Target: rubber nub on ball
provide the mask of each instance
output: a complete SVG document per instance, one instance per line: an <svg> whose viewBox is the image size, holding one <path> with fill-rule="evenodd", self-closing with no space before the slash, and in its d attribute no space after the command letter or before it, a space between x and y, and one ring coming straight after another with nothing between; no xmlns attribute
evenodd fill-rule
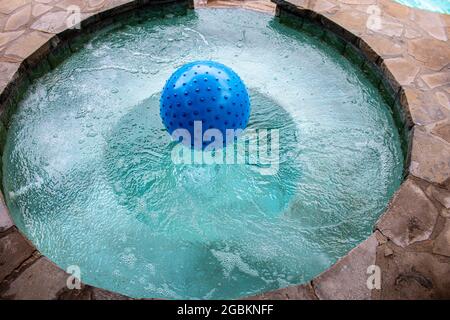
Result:
<svg viewBox="0 0 450 320"><path fill-rule="evenodd" d="M222 144L225 145L227 141L226 136L231 133L230 128L237 132L246 128L250 114L250 102L247 90L242 80L232 69L222 64L212 61L196 61L184 65L174 72L165 84L160 101L160 113L162 121L170 135L177 136L178 133L189 133L189 138L184 134L181 143L196 148L204 148L212 142L207 139L214 140L219 132L223 139ZM215 133L212 139L211 133Z"/></svg>

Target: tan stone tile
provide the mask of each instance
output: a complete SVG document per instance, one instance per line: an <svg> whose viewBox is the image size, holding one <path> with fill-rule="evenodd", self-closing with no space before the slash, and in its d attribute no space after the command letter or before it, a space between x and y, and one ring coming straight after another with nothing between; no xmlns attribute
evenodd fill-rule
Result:
<svg viewBox="0 0 450 320"><path fill-rule="evenodd" d="M103 10L104 10L120 6L121 5L133 2L133 0L109 0L102 9Z"/></svg>
<svg viewBox="0 0 450 320"><path fill-rule="evenodd" d="M208 1L206 0L195 0L193 1L194 3L194 7L202 7L206 6Z"/></svg>
<svg viewBox="0 0 450 320"><path fill-rule="evenodd" d="M364 39L361 43L361 48L366 54L370 56L374 56L371 60L373 60L376 56L387 57L397 56L402 54L404 50L402 46L391 39L385 38L381 36L375 36L369 35L362 38Z"/></svg>
<svg viewBox="0 0 450 320"><path fill-rule="evenodd" d="M441 91L437 91L435 94L435 97L438 103L443 106L447 108L450 108L450 103L449 99L445 93L446 92ZM448 86L447 89L450 88L450 86ZM444 88L445 90L445 87Z"/></svg>
<svg viewBox="0 0 450 320"><path fill-rule="evenodd" d="M402 247L406 247L413 243L429 239L433 231L439 212L423 191L410 179L404 182L391 201L388 209L385 214L381 217L377 223L377 227L380 232L387 237L397 245Z"/></svg>
<svg viewBox="0 0 450 320"><path fill-rule="evenodd" d="M317 0L319 1L315 1L312 5L312 9L318 12L332 12L339 7L336 4L325 0Z"/></svg>
<svg viewBox="0 0 450 320"><path fill-rule="evenodd" d="M430 195L432 197L436 200L443 206L447 209L450 209L450 191L445 189L436 187L437 186L430 185L427 191Z"/></svg>
<svg viewBox="0 0 450 320"><path fill-rule="evenodd" d="M58 2L55 7L60 8L65 10L72 6L76 6L80 8L80 9L82 12L87 5L87 1L83 0L64 0L59 2Z"/></svg>
<svg viewBox="0 0 450 320"><path fill-rule="evenodd" d="M44 45L53 35L37 31L35 31L24 35L20 37L11 44L7 49L5 53L6 55L10 55L19 57L23 59L27 58L29 56Z"/></svg>
<svg viewBox="0 0 450 320"><path fill-rule="evenodd" d="M106 0L87 0L88 6L91 7L95 7L102 6L108 1Z"/></svg>
<svg viewBox="0 0 450 320"><path fill-rule="evenodd" d="M404 88L404 94L402 98L404 97L408 106L411 116L413 123L421 126L430 124L447 119L450 115L450 110L449 112L448 106L444 106L440 104L432 93L425 93L414 89L408 88Z"/></svg>
<svg viewBox="0 0 450 320"><path fill-rule="evenodd" d="M0 0L0 13L9 14L13 12L15 10L26 4L31 2L31 0Z"/></svg>
<svg viewBox="0 0 450 320"><path fill-rule="evenodd" d="M418 61L422 62L424 65L433 70L439 71L450 62L450 48L449 44L443 41L436 40L432 39L416 39L408 42L408 53Z"/></svg>
<svg viewBox="0 0 450 320"><path fill-rule="evenodd" d="M401 20L407 20L409 16L410 12L410 8L404 5L398 3L391 0L379 0L378 3L383 14L384 15L388 15L392 17L397 18Z"/></svg>
<svg viewBox="0 0 450 320"><path fill-rule="evenodd" d="M446 72L441 72L422 75L421 78L426 84L431 89L445 85L450 85L450 72L448 71Z"/></svg>
<svg viewBox="0 0 450 320"><path fill-rule="evenodd" d="M421 32L415 28L412 28L411 26L407 26L405 27L404 36L408 39L414 39L418 38L422 36Z"/></svg>
<svg viewBox="0 0 450 320"><path fill-rule="evenodd" d="M23 271L20 275L9 284L7 289L2 292L1 297L9 299L16 299L20 300L25 299L39 299L41 300L56 299L59 291L66 287L66 282L68 275L45 257L41 257L29 267Z"/></svg>
<svg viewBox="0 0 450 320"><path fill-rule="evenodd" d="M70 18L69 20L70 12L64 11L58 11L56 12L51 12L47 13L42 16L31 25L31 29L49 33L58 33L72 26L73 21Z"/></svg>
<svg viewBox="0 0 450 320"><path fill-rule="evenodd" d="M21 31L9 32L4 32L0 33L0 46L3 46L16 39L20 36L26 31L23 30L19 30Z"/></svg>
<svg viewBox="0 0 450 320"><path fill-rule="evenodd" d="M25 260L31 256L35 249L25 237L16 230L1 238L0 239L0 283L13 271L21 265Z"/></svg>
<svg viewBox="0 0 450 320"><path fill-rule="evenodd" d="M47 5L38 3L34 5L32 11L32 15L35 17L37 17L51 10L54 7Z"/></svg>
<svg viewBox="0 0 450 320"><path fill-rule="evenodd" d="M8 62L4 61L0 61L0 81L6 84L10 82L14 77L20 66L20 63Z"/></svg>
<svg viewBox="0 0 450 320"><path fill-rule="evenodd" d="M375 0L341 0L340 2L351 5L368 5L375 4L378 2Z"/></svg>
<svg viewBox="0 0 450 320"><path fill-rule="evenodd" d="M392 37L400 37L403 33L404 29L404 25L401 23L396 22L391 19L386 17L382 17L381 20L381 28L379 29L371 30L377 33L386 35Z"/></svg>
<svg viewBox="0 0 450 320"><path fill-rule="evenodd" d="M88 0L87 3L87 5L85 9L87 11L97 11L99 10L106 5L108 1L106 0Z"/></svg>
<svg viewBox="0 0 450 320"><path fill-rule="evenodd" d="M432 134L445 140L449 143L450 143L450 121L444 121L446 122L441 122L437 124L435 124L431 130L431 132ZM450 208L450 207L448 208L449 210Z"/></svg>
<svg viewBox="0 0 450 320"><path fill-rule="evenodd" d="M337 13L330 17L330 19L339 25L352 32L357 35L363 34L366 29L367 20L368 16L367 14L362 12L356 11L347 10L347 11L342 10L337 12Z"/></svg>
<svg viewBox="0 0 450 320"><path fill-rule="evenodd" d="M450 178L450 144L439 138L429 133L424 132L420 128L416 127L414 131L411 154L410 174L432 183L443 184Z"/></svg>
<svg viewBox="0 0 450 320"><path fill-rule="evenodd" d="M450 219L447 219L444 228L435 240L433 248L433 253L450 257Z"/></svg>
<svg viewBox="0 0 450 320"><path fill-rule="evenodd" d="M97 11L101 9L106 6L109 2L110 1L104 0L63 0L56 5L56 7L66 10L69 7L74 5L80 8L81 12L92 12ZM129 0L125 2L130 2Z"/></svg>
<svg viewBox="0 0 450 320"><path fill-rule="evenodd" d="M403 249L387 243L385 246L389 246L393 252L393 254L385 258L381 251L377 256L376 264L379 265L382 271L380 299L447 299L450 295L450 278L446 275L450 274L450 265L447 261L443 261L440 257L429 252L417 252ZM380 246L380 250L384 249Z"/></svg>
<svg viewBox="0 0 450 320"><path fill-rule="evenodd" d="M338 5L338 10L341 11L358 11L358 12L370 15L374 14L373 13L373 8L371 4L345 4L341 2L340 2L336 5Z"/></svg>
<svg viewBox="0 0 450 320"><path fill-rule="evenodd" d="M268 3L267 1L245 1L243 5L243 8L246 8L258 11L264 12L268 12L275 13L276 5L272 3Z"/></svg>
<svg viewBox="0 0 450 320"><path fill-rule="evenodd" d="M405 86L410 85L414 80L420 70L415 61L411 59L403 58L392 58L384 60L383 65L383 69L387 69L392 76L400 85Z"/></svg>
<svg viewBox="0 0 450 320"><path fill-rule="evenodd" d="M3 28L5 24L8 17L7 15L3 14L0 13L0 30L3 30Z"/></svg>
<svg viewBox="0 0 450 320"><path fill-rule="evenodd" d="M413 23L422 29L430 36L435 39L443 41L447 41L448 39L445 28L445 22L441 19L442 15L435 13L423 10L413 10L411 15L411 19Z"/></svg>
<svg viewBox="0 0 450 320"><path fill-rule="evenodd" d="M293 0L289 2L299 7L308 8L310 1L311 0Z"/></svg>
<svg viewBox="0 0 450 320"><path fill-rule="evenodd" d="M450 27L450 15L446 14L440 16L443 21L445 25Z"/></svg>
<svg viewBox="0 0 450 320"><path fill-rule="evenodd" d="M372 234L368 239L352 250L329 269L313 280L313 285L317 296L321 299L334 299L339 300L356 299L367 300L371 298L371 291L367 286L367 268L375 264L376 254L376 250L378 242L375 234Z"/></svg>
<svg viewBox="0 0 450 320"><path fill-rule="evenodd" d="M31 16L31 5L26 5L16 12L9 17L5 25L4 31L13 31L18 29L22 27L27 24L30 20Z"/></svg>

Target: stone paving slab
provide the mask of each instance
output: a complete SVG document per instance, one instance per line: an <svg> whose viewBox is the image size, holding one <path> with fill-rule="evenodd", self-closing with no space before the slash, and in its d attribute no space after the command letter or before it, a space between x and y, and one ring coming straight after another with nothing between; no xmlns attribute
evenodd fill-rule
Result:
<svg viewBox="0 0 450 320"><path fill-rule="evenodd" d="M441 138L418 127L414 132L411 154L411 160L410 171L413 175L422 179L442 185L448 184L450 176L450 144Z"/></svg>
<svg viewBox="0 0 450 320"><path fill-rule="evenodd" d="M404 248L416 242L428 240L432 234L438 218L439 212L432 202L428 198L424 191L411 179L407 179L403 184L392 200L387 211L379 220L376 227L384 235L397 245Z"/></svg>
<svg viewBox="0 0 450 320"><path fill-rule="evenodd" d="M35 250L34 246L26 239L14 228L13 231L8 233L0 238L0 283L4 280L26 260L32 255Z"/></svg>
<svg viewBox="0 0 450 320"><path fill-rule="evenodd" d="M407 161L406 179L391 201L387 210L377 223L375 233L326 271L308 283L261 294L249 299L387 299L450 298L450 260L450 20L450 16L410 8L389 0L273 0L273 4L267 0L195 0L196 7L230 7L251 9L278 15L280 20L291 19L300 28L332 44L349 59L362 68L370 79L381 89L400 122L399 128L409 143L406 147ZM1 115L0 136L4 136L13 106L32 79L48 71L72 51L76 51L85 34L108 25L121 14L148 5L175 1L163 0L0 0L0 109ZM127 299L115 293L85 285L79 290L68 290L65 283L68 275L46 258L41 256L13 225L2 199L0 199L0 299ZM366 284L368 266L380 266L382 274L380 289L369 290ZM81 11L81 30L67 29L75 23L68 20L68 9L75 5Z"/></svg>
<svg viewBox="0 0 450 320"><path fill-rule="evenodd" d="M334 266L317 277L312 282L315 293L320 299L328 299L347 300L351 299L368 300L371 298L371 290L367 287L368 271L369 266L375 265L376 257L376 251L378 244L378 240L375 234L374 234L354 249L347 255L338 261Z"/></svg>
<svg viewBox="0 0 450 320"><path fill-rule="evenodd" d="M450 273L450 259L433 254L429 252L404 250L390 242L381 246L377 256L377 264L383 270L390 270L383 274L380 290L376 292L378 299L449 299L450 278L448 276Z"/></svg>
<svg viewBox="0 0 450 320"><path fill-rule="evenodd" d="M450 220L446 219L444 227L435 240L433 246L433 250L431 251L435 254L441 255L443 256L450 257L450 245L449 247L450 239Z"/></svg>
<svg viewBox="0 0 450 320"><path fill-rule="evenodd" d="M252 0L238 1L230 0L232 1L226 0L195 0L194 3L197 8L205 7L214 8L242 8L247 9L274 14L276 6L275 4L267 0Z"/></svg>
<svg viewBox="0 0 450 320"><path fill-rule="evenodd" d="M11 282L3 283L0 289L0 298L5 299L10 299L27 300L31 299L35 300L48 299L58 299L58 293L66 288L66 282L69 275L64 272L51 261L44 257L40 257L39 259L24 270L13 280Z"/></svg>

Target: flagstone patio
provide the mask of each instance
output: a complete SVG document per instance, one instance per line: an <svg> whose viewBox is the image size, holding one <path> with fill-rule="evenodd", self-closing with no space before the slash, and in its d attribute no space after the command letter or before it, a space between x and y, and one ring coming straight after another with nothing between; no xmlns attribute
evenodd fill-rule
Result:
<svg viewBox="0 0 450 320"><path fill-rule="evenodd" d="M273 0L275 4L262 0L230 1L219 0L215 1L195 1L196 7L237 7L273 13L299 28L334 45L344 55L361 67L384 94L393 109L402 134L409 143L404 148L408 159L404 182L391 201L387 210L375 226L373 234L329 269L308 283L263 294L251 298L258 299L450 299L450 40L450 16L406 7L390 0ZM17 101L31 81L49 70L78 48L85 34L99 29L120 18L122 14L145 6L173 2L185 3L186 7L195 5L189 1L161 0L0 0L0 151L3 147L9 117ZM69 275L39 253L14 225L2 197L0 197L0 299L128 299L124 296L86 285L79 289L68 290L66 283ZM381 273L381 289L369 289L367 285L368 269L372 265L379 266ZM82 15L81 30L71 29L68 7L77 5Z"/></svg>

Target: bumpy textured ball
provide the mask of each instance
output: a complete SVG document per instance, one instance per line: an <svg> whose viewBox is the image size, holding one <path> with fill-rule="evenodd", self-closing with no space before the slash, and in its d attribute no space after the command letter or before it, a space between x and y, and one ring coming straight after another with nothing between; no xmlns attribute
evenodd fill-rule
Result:
<svg viewBox="0 0 450 320"><path fill-rule="evenodd" d="M170 134L177 129L187 129L191 136L191 141L183 141L183 143L198 146L198 143L194 143L194 136L196 141L203 135L206 130L214 128L220 130L224 138L228 129L245 129L248 123L250 112L250 102L247 90L242 80L232 69L222 64L211 61L197 61L186 64L175 71L167 81L163 90L160 101L160 114L164 125ZM194 121L201 121L203 131L194 135ZM210 143L202 140L200 144L203 148Z"/></svg>

